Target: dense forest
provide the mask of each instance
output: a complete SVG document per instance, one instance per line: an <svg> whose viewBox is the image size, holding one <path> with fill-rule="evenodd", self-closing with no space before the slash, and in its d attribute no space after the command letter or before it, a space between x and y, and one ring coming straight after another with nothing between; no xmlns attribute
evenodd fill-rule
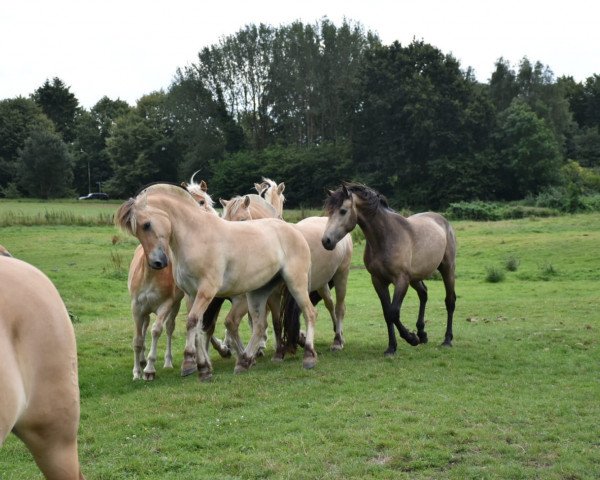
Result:
<svg viewBox="0 0 600 480"><path fill-rule="evenodd" d="M74 196L101 189L117 199L129 197L145 184L156 181L181 182L199 170L197 177L207 180L212 196L226 198L247 192L262 175L286 182L287 207L321 206L327 188L338 186L341 180L357 180L380 190L398 207L439 209L459 201L499 201L557 195L570 199L574 209L580 195L600 192L600 75L596 74L579 83L571 77L556 78L548 66L524 58L515 66L500 57L488 83L481 83L452 56L418 39L407 45L383 45L376 34L349 20L338 26L325 19L315 24L292 23L286 26L250 25L202 50L193 64L177 71L168 90L144 94L134 107L119 99L103 98L89 110L81 107L76 97L59 77L48 80L27 98L21 97L0 100L0 196L50 198Z"/></svg>

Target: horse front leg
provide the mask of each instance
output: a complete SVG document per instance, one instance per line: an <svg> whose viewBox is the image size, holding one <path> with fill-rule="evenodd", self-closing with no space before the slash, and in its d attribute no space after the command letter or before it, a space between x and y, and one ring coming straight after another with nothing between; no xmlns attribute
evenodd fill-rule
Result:
<svg viewBox="0 0 600 480"><path fill-rule="evenodd" d="M343 347L343 339L342 334L341 325L337 316L337 310L335 307L329 286L326 285L322 288L317 290L318 293L323 300L324 304L330 315L332 321L334 334L334 339L330 349L333 351L340 351Z"/></svg>
<svg viewBox="0 0 600 480"><path fill-rule="evenodd" d="M423 281L411 281L410 284L416 291L418 295L419 299L419 310L418 317L416 325L417 329L417 335L419 338L420 343L427 343L428 341L427 333L425 331L425 318L424 320L425 309L428 298L427 288Z"/></svg>
<svg viewBox="0 0 600 480"><path fill-rule="evenodd" d="M372 275L371 277L374 288L379 298L382 308L387 328L388 336L388 347L383 354L386 356L393 356L397 349L397 342L395 334L394 323L391 312L391 300L389 292L389 284L383 281L377 277Z"/></svg>
<svg viewBox="0 0 600 480"><path fill-rule="evenodd" d="M133 380L142 379L142 369L146 364L144 354L145 333L149 322L149 314L141 310L138 305L132 304L132 313L134 321L134 334L132 344L134 355Z"/></svg>
<svg viewBox="0 0 600 480"><path fill-rule="evenodd" d="M209 380L212 376L212 366L207 348L208 341L202 327L203 316L214 297L215 292L209 291L203 291L199 289L192 306L189 311L186 326L186 345L184 351L184 359L181 368L181 375L186 376L191 374L198 370L201 381Z"/></svg>

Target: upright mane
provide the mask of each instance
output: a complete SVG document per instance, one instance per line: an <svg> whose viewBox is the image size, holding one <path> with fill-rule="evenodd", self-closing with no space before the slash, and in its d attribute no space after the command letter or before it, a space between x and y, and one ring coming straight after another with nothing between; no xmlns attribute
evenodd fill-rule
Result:
<svg viewBox="0 0 600 480"><path fill-rule="evenodd" d="M324 206L325 211L329 214L333 211L341 207L343 201L347 198L346 191L356 195L360 198L364 206L364 210L369 214L375 213L380 209L391 210L386 197L375 190L363 184L357 183L345 183L326 198Z"/></svg>

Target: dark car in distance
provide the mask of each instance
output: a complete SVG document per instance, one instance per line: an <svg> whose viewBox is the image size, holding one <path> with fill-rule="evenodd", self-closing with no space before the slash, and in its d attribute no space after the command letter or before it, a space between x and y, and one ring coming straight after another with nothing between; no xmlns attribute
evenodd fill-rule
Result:
<svg viewBox="0 0 600 480"><path fill-rule="evenodd" d="M86 195L82 196L79 197L78 200L109 200L109 195L103 192L93 192L95 193L90 193Z"/></svg>

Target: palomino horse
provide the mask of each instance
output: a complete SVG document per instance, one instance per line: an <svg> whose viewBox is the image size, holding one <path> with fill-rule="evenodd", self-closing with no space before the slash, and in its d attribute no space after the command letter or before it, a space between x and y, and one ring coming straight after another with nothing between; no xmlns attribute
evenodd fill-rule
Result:
<svg viewBox="0 0 600 480"><path fill-rule="evenodd" d="M242 355L237 359L236 372L247 370L253 364L260 340L266 328L266 301L273 289L282 278L302 310L307 326L306 345L303 364L306 369L315 366L317 357L313 344L316 312L310 301L308 293L310 265L310 251L302 235L292 226L278 219L264 219L251 222L229 222L203 211L187 191L167 184L158 184L149 187L120 207L115 218L116 224L139 239L143 247L148 264L155 269L165 268L170 262L167 252L171 251L175 281L194 301L188 315L185 354L182 370L184 374L197 365L201 381L212 377L212 365L207 349L207 339L214 330L214 322L204 326L203 316L214 297L224 298L246 293L253 324L252 336Z"/></svg>
<svg viewBox="0 0 600 480"><path fill-rule="evenodd" d="M0 351L2 355L2 363L0 367L0 447L11 430L25 443L45 477L50 480L70 480L83 479L78 460L77 438L80 410L76 345L74 331L66 308L52 282L36 268L20 260L0 254Z"/></svg>
<svg viewBox="0 0 600 480"><path fill-rule="evenodd" d="M253 194L242 196L236 196L229 200L219 199L223 209L221 218L230 221L246 221L254 219L271 218L282 218L275 208L259 195ZM228 332L234 332L227 335L226 344L232 347L239 356L244 348L238 333L240 321L248 312L248 307L245 294L231 299L232 307L225 320ZM280 310L280 296L277 292L273 292L268 301L269 310L271 311L277 344L277 352L281 347L279 341L281 337L281 324L279 320ZM257 355L262 356L266 350L267 334L265 330L265 335L261 340ZM249 323L252 329L251 318Z"/></svg>
<svg viewBox="0 0 600 480"><path fill-rule="evenodd" d="M321 241L328 221L327 217L307 217L294 225L302 234L306 240L311 252L311 298L315 304L322 298L333 322L334 338L331 349L335 351L342 349L344 345L343 328L343 321L345 313L345 298L353 248L351 236L347 234L330 250L323 249ZM292 347L299 341L299 313L295 300L285 292L283 302L283 318L288 346ZM330 289L330 284L335 287L336 301L334 305Z"/></svg>
<svg viewBox="0 0 600 480"><path fill-rule="evenodd" d="M156 373L155 364L157 357L157 345L163 329L166 325L167 342L163 368L172 368L172 336L175 326L175 322L184 294L175 284L171 265L161 270L156 270L149 267L145 259L143 249L141 245L136 248L130 266L128 280L128 288L131 299L131 308L135 326L133 342L134 358L133 379L154 380ZM189 185L185 182L181 184L190 192L201 208L214 215L218 215L213 206L213 201L207 192L206 182L194 183L193 175ZM156 314L156 320L152 328L152 343L147 360L145 356L145 339L151 313ZM230 351L215 338L211 336L211 342L222 357L230 356Z"/></svg>
<svg viewBox="0 0 600 480"><path fill-rule="evenodd" d="M285 198L283 194L285 187L284 183L277 184L273 180L263 177L263 182L259 184L255 183L255 188L260 196L264 198L268 203L274 207L278 214L279 218L283 218L283 205L285 201Z"/></svg>
<svg viewBox="0 0 600 480"><path fill-rule="evenodd" d="M325 203L329 218L322 240L323 246L331 250L342 237L359 225L366 238L364 263L372 278L372 282L381 302L388 331L389 343L385 355L393 355L397 347L394 325L398 328L401 337L412 345L427 342L424 315L427 298L427 289L423 281L437 269L442 275L446 292L447 324L443 346L452 346L452 322L456 299L455 290L455 271L456 239L452 228L445 218L436 213L430 212L418 214L405 218L389 208L387 201L381 194L363 185L357 184L343 184L341 188L330 194ZM409 285L417 291L420 302L417 325L417 335L407 330L400 321L400 309ZM388 288L391 283L395 288L391 300Z"/></svg>

